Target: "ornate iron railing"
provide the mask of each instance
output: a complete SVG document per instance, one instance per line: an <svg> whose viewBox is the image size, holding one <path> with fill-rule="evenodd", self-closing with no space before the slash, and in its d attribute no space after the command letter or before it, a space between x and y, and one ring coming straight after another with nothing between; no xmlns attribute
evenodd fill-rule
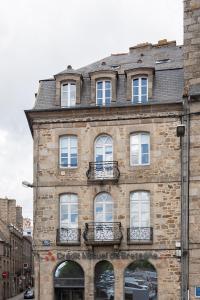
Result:
<svg viewBox="0 0 200 300"><path fill-rule="evenodd" d="M127 242L130 243L138 244L145 243L152 243L153 241L153 228L151 227L132 227L127 229Z"/></svg>
<svg viewBox="0 0 200 300"><path fill-rule="evenodd" d="M56 237L57 245L59 245L78 244L78 245L80 244L81 230L78 228L60 228L58 229L57 230L57 239Z"/></svg>
<svg viewBox="0 0 200 300"><path fill-rule="evenodd" d="M54 287L59 288L84 288L84 278L54 278Z"/></svg>
<svg viewBox="0 0 200 300"><path fill-rule="evenodd" d="M117 245L115 244L120 244L122 239L121 223L119 222L93 222L89 223L85 223L85 229L83 234L83 238L84 238L86 244L91 245L102 244L100 245L110 244Z"/></svg>
<svg viewBox="0 0 200 300"><path fill-rule="evenodd" d="M118 166L118 162L116 161L110 161L106 162L90 162L88 171L86 173L88 180L89 181L96 181L111 180L118 181L120 174L120 172Z"/></svg>

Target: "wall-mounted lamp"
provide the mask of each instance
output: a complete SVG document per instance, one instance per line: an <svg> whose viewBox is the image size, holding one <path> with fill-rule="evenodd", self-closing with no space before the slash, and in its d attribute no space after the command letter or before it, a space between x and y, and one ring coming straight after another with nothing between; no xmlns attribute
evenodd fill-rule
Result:
<svg viewBox="0 0 200 300"><path fill-rule="evenodd" d="M177 137L183 137L185 134L185 125L183 124L177 126L177 132L176 130Z"/></svg>

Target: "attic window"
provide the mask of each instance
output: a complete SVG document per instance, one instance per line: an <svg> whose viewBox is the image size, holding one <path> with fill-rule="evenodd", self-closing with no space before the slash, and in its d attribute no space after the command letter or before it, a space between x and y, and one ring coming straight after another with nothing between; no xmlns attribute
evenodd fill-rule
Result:
<svg viewBox="0 0 200 300"><path fill-rule="evenodd" d="M118 65L113 65L110 67L114 70L119 69L121 67Z"/></svg>
<svg viewBox="0 0 200 300"><path fill-rule="evenodd" d="M171 62L171 60L169 59L159 59L161 60L156 60L156 64L161 64Z"/></svg>

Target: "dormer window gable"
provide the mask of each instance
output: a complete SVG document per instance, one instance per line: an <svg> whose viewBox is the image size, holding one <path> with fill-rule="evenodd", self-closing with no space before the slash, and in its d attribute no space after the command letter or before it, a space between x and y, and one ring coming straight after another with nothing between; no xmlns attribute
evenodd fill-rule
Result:
<svg viewBox="0 0 200 300"><path fill-rule="evenodd" d="M56 100L56 106L63 108L69 108L81 103L81 93L82 79L82 75L71 68L71 66L68 66L67 69L62 72L55 75L54 77L56 81L56 97L55 102Z"/></svg>
<svg viewBox="0 0 200 300"><path fill-rule="evenodd" d="M92 103L98 106L109 106L112 102L116 102L117 94L116 96L117 78L117 72L112 70L99 70L101 71L96 71L89 73L91 80L91 95Z"/></svg>
<svg viewBox="0 0 200 300"><path fill-rule="evenodd" d="M154 70L154 68L143 68L145 67L141 68L126 70L125 73L127 77L127 101L132 101L133 104L144 104L148 102L152 97L153 93Z"/></svg>

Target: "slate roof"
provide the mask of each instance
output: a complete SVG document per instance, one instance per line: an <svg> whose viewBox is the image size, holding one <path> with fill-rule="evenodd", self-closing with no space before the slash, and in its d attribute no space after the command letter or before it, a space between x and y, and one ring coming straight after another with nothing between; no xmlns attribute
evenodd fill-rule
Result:
<svg viewBox="0 0 200 300"><path fill-rule="evenodd" d="M181 46L177 46L173 44L161 46L155 45L145 48L130 48L129 53L117 54L112 54L109 56L91 64L76 70L71 69L70 72L82 75L83 83L81 93L81 104L76 106L95 106L91 102L91 88L90 73L96 71L113 70L118 72L117 91L117 102L111 105L127 105L126 96L126 70L145 67L155 68L155 71L153 89L153 98L148 100L150 103L173 102L182 101L184 80L183 69L183 50ZM32 109L51 109L58 108L55 104L56 88L55 83L55 79L40 80L39 88L34 108ZM67 69L58 74L66 74L70 69Z"/></svg>

